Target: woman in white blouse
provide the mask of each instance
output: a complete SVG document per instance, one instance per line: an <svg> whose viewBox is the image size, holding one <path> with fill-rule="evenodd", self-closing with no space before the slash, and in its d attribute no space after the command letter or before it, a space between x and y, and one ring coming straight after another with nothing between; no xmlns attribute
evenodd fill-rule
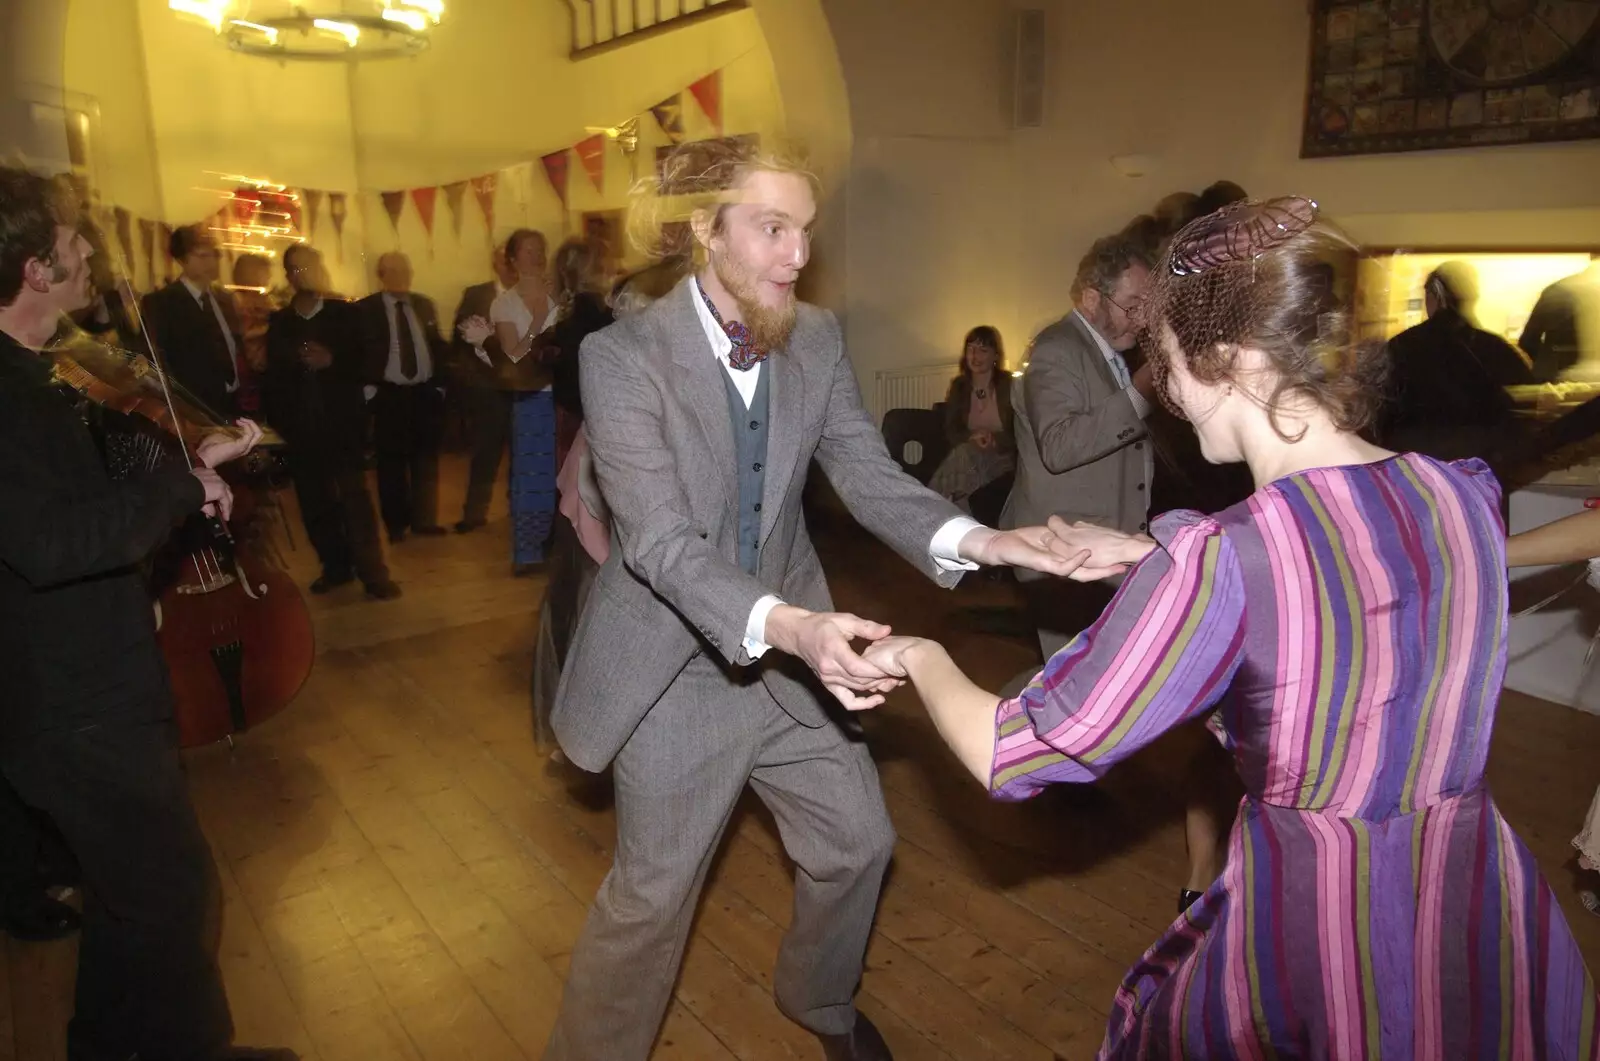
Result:
<svg viewBox="0 0 1600 1061"><path fill-rule="evenodd" d="M509 376L513 390L510 459L510 507L512 520L513 574L528 575L544 560L556 510L556 430L550 371L539 348L539 337L554 323L558 307L550 295L546 273L547 244L541 232L519 228L507 240L506 257L519 276L516 284L500 294L491 305L490 316L500 347L512 364Z"/></svg>

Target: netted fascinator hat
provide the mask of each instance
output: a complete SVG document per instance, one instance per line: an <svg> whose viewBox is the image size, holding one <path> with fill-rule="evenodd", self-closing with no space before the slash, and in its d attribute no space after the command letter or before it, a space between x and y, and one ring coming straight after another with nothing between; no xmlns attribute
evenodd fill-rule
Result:
<svg viewBox="0 0 1600 1061"><path fill-rule="evenodd" d="M1187 224L1174 236L1154 274L1141 317L1141 343L1155 370L1158 393L1174 412L1166 381L1170 361L1161 343L1163 330L1170 330L1191 374L1209 384L1232 378L1237 350L1246 343L1266 351L1283 378L1267 401L1272 406L1288 391L1299 391L1326 406L1342 428L1357 429L1366 421L1373 403L1362 396L1375 383L1373 354L1355 344L1348 315L1342 311L1335 293L1335 277L1355 256L1356 246L1320 218L1317 203L1294 196L1237 202Z"/></svg>

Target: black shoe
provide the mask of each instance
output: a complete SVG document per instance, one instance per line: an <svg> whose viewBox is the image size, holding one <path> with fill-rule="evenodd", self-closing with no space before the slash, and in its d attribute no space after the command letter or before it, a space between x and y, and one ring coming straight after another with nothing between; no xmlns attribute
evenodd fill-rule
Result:
<svg viewBox="0 0 1600 1061"><path fill-rule="evenodd" d="M368 583L365 588L366 595L369 599L378 600L393 600L402 596L401 588L390 579L378 582Z"/></svg>
<svg viewBox="0 0 1600 1061"><path fill-rule="evenodd" d="M482 519L464 519L454 524L454 529L457 534L465 534L483 528L486 524L486 520Z"/></svg>
<svg viewBox="0 0 1600 1061"><path fill-rule="evenodd" d="M892 1061L892 1055L881 1034L866 1016L858 1012L854 1026L849 1033L841 1035L818 1035L827 1061Z"/></svg>
<svg viewBox="0 0 1600 1061"><path fill-rule="evenodd" d="M418 536L433 537L446 535L448 533L446 529L440 525L434 524L434 525L412 526L411 533Z"/></svg>
<svg viewBox="0 0 1600 1061"><path fill-rule="evenodd" d="M355 580L355 575L347 573L325 573L310 584L309 590L313 594L320 595L328 593Z"/></svg>
<svg viewBox="0 0 1600 1061"><path fill-rule="evenodd" d="M81 926L81 917L74 908L41 894L20 909L10 910L0 922L0 928L15 939L26 942L46 942L62 939L78 931Z"/></svg>
<svg viewBox="0 0 1600 1061"><path fill-rule="evenodd" d="M1178 901L1178 914L1184 914L1192 904L1203 896L1204 892L1187 889L1180 889Z"/></svg>
<svg viewBox="0 0 1600 1061"><path fill-rule="evenodd" d="M397 545L401 543L405 540L407 533L407 529L402 527L397 529L390 528L387 532L388 541L392 545Z"/></svg>
<svg viewBox="0 0 1600 1061"><path fill-rule="evenodd" d="M512 569L513 576L519 578L529 577L543 570L544 564L543 560L530 563L514 563Z"/></svg>

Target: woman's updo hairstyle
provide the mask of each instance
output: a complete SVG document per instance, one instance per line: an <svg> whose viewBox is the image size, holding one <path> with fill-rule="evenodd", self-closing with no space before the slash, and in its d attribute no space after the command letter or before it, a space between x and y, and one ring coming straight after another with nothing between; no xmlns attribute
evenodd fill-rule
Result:
<svg viewBox="0 0 1600 1061"><path fill-rule="evenodd" d="M1158 395L1171 407L1166 380L1170 365L1160 337L1169 329L1190 373L1203 384L1240 383L1239 350L1247 346L1266 355L1275 378L1262 400L1280 437L1291 439L1278 424L1286 404L1309 401L1325 410L1338 428L1356 433L1369 425L1382 403L1387 356L1382 344L1358 341L1350 313L1338 296L1339 281L1353 277L1359 248L1328 222L1319 219L1317 204L1305 198L1287 197L1265 201L1243 200L1187 224L1175 235L1157 267L1144 308L1142 344L1156 371ZM1240 386L1246 394L1260 394L1259 386Z"/></svg>

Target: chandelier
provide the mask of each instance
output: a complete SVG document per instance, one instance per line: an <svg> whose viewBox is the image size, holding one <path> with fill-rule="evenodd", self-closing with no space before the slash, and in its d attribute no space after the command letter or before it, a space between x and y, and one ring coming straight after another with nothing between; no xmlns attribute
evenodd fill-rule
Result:
<svg viewBox="0 0 1600 1061"><path fill-rule="evenodd" d="M346 61L414 55L428 48L431 31L440 23L444 12L444 0L167 0L171 11L209 26L232 50L246 54L281 59Z"/></svg>

